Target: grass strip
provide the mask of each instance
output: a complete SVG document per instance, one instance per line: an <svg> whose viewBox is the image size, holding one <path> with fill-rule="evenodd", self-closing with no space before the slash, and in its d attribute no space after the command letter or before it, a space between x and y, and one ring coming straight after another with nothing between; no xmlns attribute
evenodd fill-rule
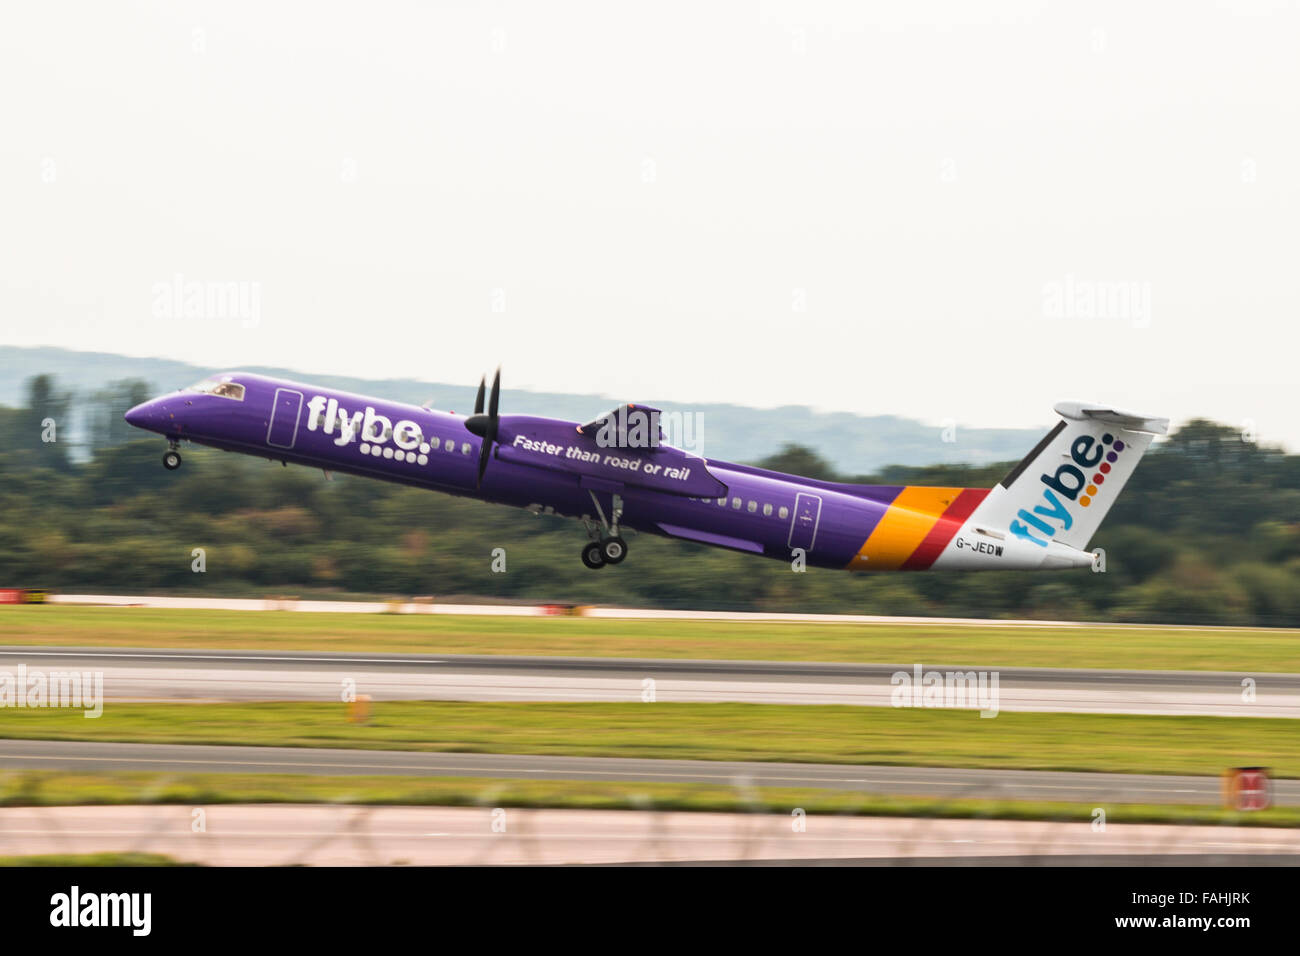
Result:
<svg viewBox="0 0 1300 956"><path fill-rule="evenodd" d="M1300 723L1279 718L1001 712L995 719L981 719L975 711L871 707L721 703L625 703L404 701L372 703L368 723L349 723L343 703L108 703L100 719L86 719L78 709L0 709L0 734L8 738L373 749L447 752L961 767L971 768L1216 775L1233 766L1265 766L1281 777L1300 777Z"/></svg>
<svg viewBox="0 0 1300 956"><path fill-rule="evenodd" d="M0 644L15 645L392 652L742 660L872 662L1116 669L1214 670L1273 673L1300 672L1300 630L1239 630L1154 627L1027 627L947 625L616 620L575 617L536 618L390 614L348 614L22 605L0 606Z"/></svg>

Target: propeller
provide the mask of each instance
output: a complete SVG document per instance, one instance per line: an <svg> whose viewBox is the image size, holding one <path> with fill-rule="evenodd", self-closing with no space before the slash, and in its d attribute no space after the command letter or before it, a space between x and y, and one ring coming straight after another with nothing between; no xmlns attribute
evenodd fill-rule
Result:
<svg viewBox="0 0 1300 956"><path fill-rule="evenodd" d="M482 439L478 468L476 487L480 487L491 454L492 446L497 440L499 421L498 410L500 383L500 368L497 368L491 389L487 414L483 413L486 380L481 380L475 403L475 413L465 420L464 424L469 431Z"/></svg>

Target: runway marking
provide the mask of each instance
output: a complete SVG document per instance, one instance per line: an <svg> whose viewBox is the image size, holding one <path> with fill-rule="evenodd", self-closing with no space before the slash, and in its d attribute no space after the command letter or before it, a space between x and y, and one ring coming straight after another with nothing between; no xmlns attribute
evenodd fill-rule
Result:
<svg viewBox="0 0 1300 956"><path fill-rule="evenodd" d="M893 693L885 678L902 666L878 663L732 661L455 655L439 658L394 654L375 658L288 652L266 654L148 648L118 649L10 647L0 649L2 659L106 661L107 699L191 702L324 700L334 698L333 682L340 669L362 668L367 691L380 700L564 701L627 702L637 695L640 676L662 673L661 700L670 704L724 701L803 705L885 706ZM1284 691L1265 693L1252 705L1239 704L1236 672L1076 670L1014 667L1003 670L1000 709L1007 712L1110 713L1161 716L1192 715L1300 719L1300 674L1273 674L1260 679Z"/></svg>
<svg viewBox="0 0 1300 956"><path fill-rule="evenodd" d="M1173 625L1141 623L1053 621L1020 619L939 618L871 615L742 612L622 608L588 608L582 617L588 619L713 621L767 623L858 624L925 627L954 626L1018 629L1094 628L1120 630L1150 630L1216 632L1258 632L1294 635L1294 628L1205 625ZM385 602L279 601L272 599L237 599L109 595L56 594L49 597L49 604L100 606L107 610L143 607L210 610L328 612L360 614L387 614L458 616L531 616L545 618L549 616L540 606L426 604L404 601L393 604Z"/></svg>

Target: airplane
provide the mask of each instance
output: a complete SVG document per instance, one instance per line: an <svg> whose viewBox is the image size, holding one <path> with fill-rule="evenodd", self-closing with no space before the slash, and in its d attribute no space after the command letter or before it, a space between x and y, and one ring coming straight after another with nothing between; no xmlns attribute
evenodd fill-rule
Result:
<svg viewBox="0 0 1300 956"><path fill-rule="evenodd" d="M160 434L169 442L162 462L169 471L180 467L182 441L334 472L388 481L580 520L589 535L580 557L591 570L619 564L628 554L625 529L814 566L854 571L1044 569L1091 567L1095 559L1087 545L1154 437L1167 433L1168 421L1083 402L1063 402L1054 407L1061 420L994 489L856 484L820 480L699 457L664 442L657 409L628 403L588 423L499 413L500 368L486 396L486 377L480 382L472 415L464 416L246 372L226 372L132 408L123 417L131 425Z"/></svg>

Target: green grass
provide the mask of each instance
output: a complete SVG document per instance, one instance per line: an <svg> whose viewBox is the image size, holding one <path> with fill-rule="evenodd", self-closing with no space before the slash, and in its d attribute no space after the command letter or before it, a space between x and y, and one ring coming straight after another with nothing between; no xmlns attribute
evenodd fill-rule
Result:
<svg viewBox="0 0 1300 956"><path fill-rule="evenodd" d="M1300 724L1291 719L1005 712L990 720L969 711L812 705L658 703L377 702L367 724L348 723L343 704L307 703L109 703L100 719L85 719L79 710L5 710L0 721L0 734L13 738L380 749L421 751L904 765L1215 775L1232 766L1268 766L1277 776L1300 777Z"/></svg>
<svg viewBox="0 0 1300 956"><path fill-rule="evenodd" d="M1300 672L1300 630L1243 630L1124 627L1033 628L986 626L749 622L629 621L586 618L528 618L426 615L211 611L133 608L94 608L47 606L0 606L0 645L151 647L443 653L872 662L922 662L928 664L1289 672Z"/></svg>
<svg viewBox="0 0 1300 956"><path fill-rule="evenodd" d="M649 809L681 811L790 813L800 807L814 820L819 815L848 815L1045 820L1091 822L1096 804L872 795L807 788L751 788L744 791L713 785L374 776L329 777L296 775L199 773L176 776L146 773L69 774L34 770L0 778L0 806L33 806L150 804L197 806L224 804L315 804L492 807L543 807L577 809ZM1246 814L1213 807L1167 805L1103 804L1108 823L1169 823L1300 827L1300 808L1278 808ZM42 865L29 862L41 858L9 858L19 865ZM74 865L90 865L82 858L69 858Z"/></svg>

